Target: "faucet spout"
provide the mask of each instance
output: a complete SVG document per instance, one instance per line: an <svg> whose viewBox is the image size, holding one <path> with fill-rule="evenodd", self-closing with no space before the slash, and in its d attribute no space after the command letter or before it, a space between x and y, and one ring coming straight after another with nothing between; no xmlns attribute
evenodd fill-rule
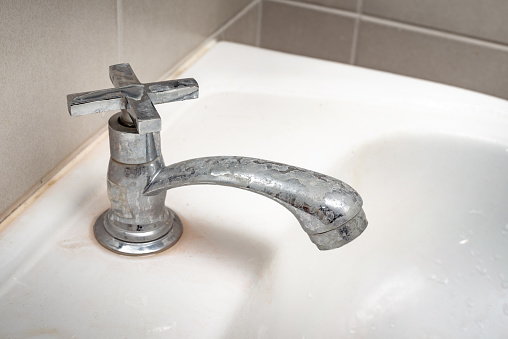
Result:
<svg viewBox="0 0 508 339"><path fill-rule="evenodd" d="M198 158L171 165L166 167L162 156L160 138L161 118L153 105L164 103L198 98L199 86L195 79L183 79L141 84L129 64L110 65L110 77L115 87L111 89L73 94L67 96L69 113L74 116L117 110L122 110L109 119L110 159L107 178L107 189L111 207L98 217L93 227L95 236L99 243L109 250L124 255L145 255L159 252L173 246L179 239L183 230L182 223L177 214L165 206L166 190L186 185L207 184L230 186L258 193L275 201L287 208L297 219L314 244L322 251L340 247L358 237L366 228L367 222L362 206L362 199L356 191L340 180L315 172L296 167L254 158L227 156Z"/></svg>
<svg viewBox="0 0 508 339"><path fill-rule="evenodd" d="M353 188L341 181L329 176L297 167L259 159L233 156L218 156L192 159L161 168L149 181L143 192L144 196L152 196L157 195L169 189L188 185L207 184L228 186L243 189L260 194L273 200L284 206L296 217L303 229L309 236L312 242L321 250L335 249L342 246L359 236L366 228L367 222L362 206L363 202L360 196Z"/></svg>

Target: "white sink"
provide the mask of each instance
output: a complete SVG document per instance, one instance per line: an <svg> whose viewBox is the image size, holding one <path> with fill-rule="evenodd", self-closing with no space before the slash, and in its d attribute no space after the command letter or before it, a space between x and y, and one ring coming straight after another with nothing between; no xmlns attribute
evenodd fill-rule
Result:
<svg viewBox="0 0 508 339"><path fill-rule="evenodd" d="M0 233L0 338L326 338L349 337L372 338L497 338L508 336L508 101L455 88L361 68L220 42L181 77L195 77L200 84L200 100L158 105L163 121L162 147L166 164L202 156L239 155L262 158L295 165L331 175L350 184L362 195L369 226L359 238L342 248L321 253L310 241L291 214L275 202L249 192L217 186L194 186L169 190L166 204L179 213L184 223L184 235L177 245L161 254L145 257L124 257L103 249L92 236L93 220L109 207L105 182L109 151L105 137L84 155Z"/></svg>

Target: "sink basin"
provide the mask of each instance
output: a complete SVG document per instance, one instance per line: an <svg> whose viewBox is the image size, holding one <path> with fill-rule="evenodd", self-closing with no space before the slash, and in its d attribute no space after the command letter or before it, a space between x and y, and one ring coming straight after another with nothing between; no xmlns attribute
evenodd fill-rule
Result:
<svg viewBox="0 0 508 339"><path fill-rule="evenodd" d="M228 43L218 43L181 76L196 78L200 84L201 99L157 106L163 120L162 147L166 164L202 156L237 155L268 159L322 172L351 184L362 196L369 226L357 240L337 250L319 252L291 214L272 200L244 191L220 186L189 186L168 191L166 203L181 216L185 229L181 240L168 251L146 257L124 257L103 249L91 234L95 218L109 207L105 182L109 151L105 136L77 158L35 201L0 230L0 338L320 338L353 337L367 338L502 337L508 336L508 207L508 102L470 91L366 69Z"/></svg>
<svg viewBox="0 0 508 339"><path fill-rule="evenodd" d="M502 337L508 333L508 285L506 261L508 257L508 195L506 174L508 157L505 147L489 142L481 142L455 136L402 134L380 139L352 150L352 154L344 158L332 173L341 174L361 192L370 221L370 228L358 241L336 251L320 253L307 248L295 229L277 254L269 271L239 316L232 337L246 337L257 330L270 338L292 337L329 338L346 336L376 338L427 338Z"/></svg>

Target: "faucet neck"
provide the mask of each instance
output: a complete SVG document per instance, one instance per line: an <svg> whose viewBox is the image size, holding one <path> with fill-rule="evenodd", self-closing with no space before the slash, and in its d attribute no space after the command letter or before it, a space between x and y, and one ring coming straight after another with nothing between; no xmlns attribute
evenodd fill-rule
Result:
<svg viewBox="0 0 508 339"><path fill-rule="evenodd" d="M148 163L158 158L161 154L160 134L159 132L155 132L143 134L139 134L134 126L127 126L121 122L121 113L117 113L110 118L108 123L109 129L110 152L111 158L117 162L125 164L143 164Z"/></svg>

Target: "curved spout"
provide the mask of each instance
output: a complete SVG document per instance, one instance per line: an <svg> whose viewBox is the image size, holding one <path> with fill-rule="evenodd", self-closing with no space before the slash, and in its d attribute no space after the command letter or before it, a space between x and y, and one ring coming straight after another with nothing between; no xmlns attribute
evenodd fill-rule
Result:
<svg viewBox="0 0 508 339"><path fill-rule="evenodd" d="M163 168L150 180L143 193L145 195L156 195L166 190L182 186L201 184L211 184L229 186L248 190L262 195L272 199L284 206L298 219L303 229L320 250L337 248L349 242L359 236L366 229L367 221L362 208L362 200L358 193L348 185L337 179L315 172L296 167L254 158L226 156L193 159L174 164Z"/></svg>

